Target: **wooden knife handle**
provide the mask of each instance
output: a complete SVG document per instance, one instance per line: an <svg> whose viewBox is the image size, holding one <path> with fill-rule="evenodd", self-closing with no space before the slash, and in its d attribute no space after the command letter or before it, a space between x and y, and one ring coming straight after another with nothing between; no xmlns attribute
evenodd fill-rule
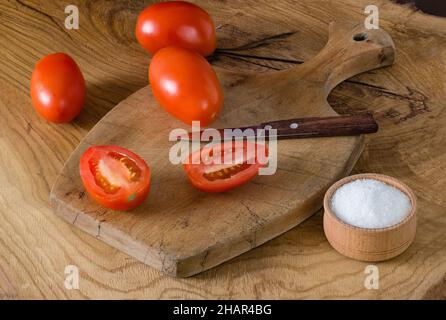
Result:
<svg viewBox="0 0 446 320"><path fill-rule="evenodd" d="M344 116L322 117L299 118L293 119L275 121L262 123L261 127L268 129L277 129L277 139L284 139L302 138L317 137L344 136L374 133L378 131L378 125L371 114L359 114L361 115Z"/></svg>

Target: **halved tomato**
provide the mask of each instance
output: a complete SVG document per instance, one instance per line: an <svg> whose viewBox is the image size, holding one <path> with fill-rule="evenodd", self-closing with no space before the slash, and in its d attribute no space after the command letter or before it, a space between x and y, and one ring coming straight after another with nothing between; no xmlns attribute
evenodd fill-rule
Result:
<svg viewBox="0 0 446 320"><path fill-rule="evenodd" d="M149 193L150 185L150 169L144 160L136 154L124 148L117 146L92 146L87 149L80 159L80 175L86 190L92 198L105 207L115 210L129 210L135 208L143 202Z"/></svg>
<svg viewBox="0 0 446 320"><path fill-rule="evenodd" d="M189 156L188 163L184 164L184 168L192 185L200 190L208 192L224 192L239 186L247 182L257 175L260 168L266 165L266 160L258 161L261 159L267 159L268 155L268 149L266 145L245 141L228 141L226 142L207 146Z"/></svg>

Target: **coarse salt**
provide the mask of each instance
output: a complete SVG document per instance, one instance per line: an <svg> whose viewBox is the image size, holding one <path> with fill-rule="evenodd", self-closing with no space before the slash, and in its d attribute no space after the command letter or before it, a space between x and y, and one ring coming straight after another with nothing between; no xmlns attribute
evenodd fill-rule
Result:
<svg viewBox="0 0 446 320"><path fill-rule="evenodd" d="M411 207L411 203L409 197L404 193L398 189L383 182L373 179L357 179L342 186L335 191L331 200L331 209L338 218L347 223L353 226L364 228L383 228L395 225L402 221L409 214Z"/></svg>

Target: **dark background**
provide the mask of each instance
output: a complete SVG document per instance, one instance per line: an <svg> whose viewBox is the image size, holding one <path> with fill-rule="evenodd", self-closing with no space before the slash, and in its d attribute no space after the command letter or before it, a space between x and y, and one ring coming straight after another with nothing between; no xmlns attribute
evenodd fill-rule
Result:
<svg viewBox="0 0 446 320"><path fill-rule="evenodd" d="M420 10L426 13L427 13L440 16L446 16L446 1L442 0L398 0L395 2L403 4L406 3L411 3Z"/></svg>

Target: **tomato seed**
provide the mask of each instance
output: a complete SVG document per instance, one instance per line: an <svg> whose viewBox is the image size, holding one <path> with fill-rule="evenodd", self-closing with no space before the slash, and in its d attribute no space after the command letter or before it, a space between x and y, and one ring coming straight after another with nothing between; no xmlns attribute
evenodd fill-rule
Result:
<svg viewBox="0 0 446 320"><path fill-rule="evenodd" d="M242 171L250 167L251 165L246 163L242 163L234 166L222 169L217 171L206 173L203 174L203 177L210 181L213 181L221 179L228 179L233 176Z"/></svg>

